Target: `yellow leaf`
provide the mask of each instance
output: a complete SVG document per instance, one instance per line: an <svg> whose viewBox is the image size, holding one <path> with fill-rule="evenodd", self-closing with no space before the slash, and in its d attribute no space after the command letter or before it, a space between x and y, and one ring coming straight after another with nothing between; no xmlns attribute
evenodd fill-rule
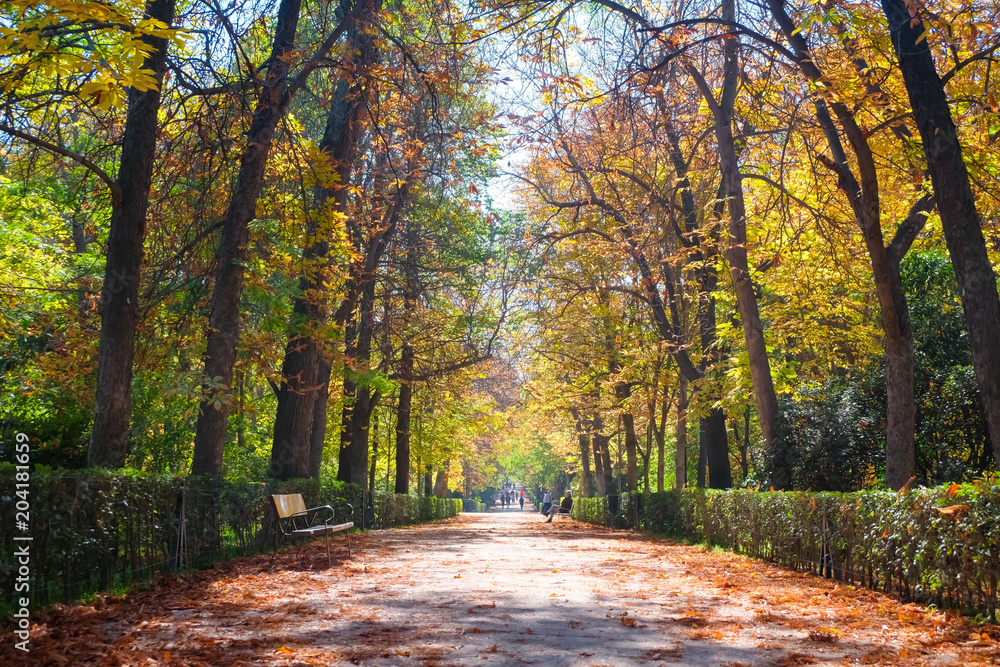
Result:
<svg viewBox="0 0 1000 667"><path fill-rule="evenodd" d="M289 654L293 653L293 651L285 646L282 646L277 649L277 651L282 653Z"/></svg>

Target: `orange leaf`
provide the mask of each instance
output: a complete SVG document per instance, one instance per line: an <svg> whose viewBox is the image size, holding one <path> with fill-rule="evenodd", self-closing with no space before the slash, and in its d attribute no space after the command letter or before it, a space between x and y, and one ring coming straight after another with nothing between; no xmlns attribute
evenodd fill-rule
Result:
<svg viewBox="0 0 1000 667"><path fill-rule="evenodd" d="M950 485L948 489L945 494L946 497L954 497L961 488L961 484L957 483Z"/></svg>
<svg viewBox="0 0 1000 667"><path fill-rule="evenodd" d="M947 515L953 515L960 512L965 511L969 509L969 505L956 505L942 508L934 508L941 513Z"/></svg>

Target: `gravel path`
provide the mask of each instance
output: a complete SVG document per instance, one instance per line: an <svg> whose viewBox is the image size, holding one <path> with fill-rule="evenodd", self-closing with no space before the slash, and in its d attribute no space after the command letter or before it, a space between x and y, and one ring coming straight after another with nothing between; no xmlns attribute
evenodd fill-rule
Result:
<svg viewBox="0 0 1000 667"><path fill-rule="evenodd" d="M971 628L964 620L732 555L589 526L562 517L547 525L540 514L512 510L460 517L430 525L367 533L352 539L353 557L347 558L343 539L335 539L335 567L327 568L323 544L311 544L300 559L284 552L269 571L266 558L247 558L189 578L165 580L152 592L54 613L35 633L34 664L203 665L509 665L536 664L548 667L656 665L759 666L866 664L998 664L997 628ZM69 662L49 661L45 650L65 649L71 639L79 649Z"/></svg>

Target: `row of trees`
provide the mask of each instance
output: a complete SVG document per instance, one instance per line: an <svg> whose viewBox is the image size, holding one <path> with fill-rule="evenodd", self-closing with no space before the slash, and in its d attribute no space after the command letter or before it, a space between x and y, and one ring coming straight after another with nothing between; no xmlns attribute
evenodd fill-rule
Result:
<svg viewBox="0 0 1000 667"><path fill-rule="evenodd" d="M970 2L939 7L912 2L720 3L518 2L475 6L357 0L309 5L294 0L226 7L215 2L79 3L54 8L17 0L6 9L8 30L0 37L4 154L5 291L3 357L7 426L32 431L44 445L42 462L291 478L334 473L343 481L411 490L411 471L450 470L467 491L524 464L550 475L579 473L584 494L673 483L829 488L931 481L982 472L1000 459L1000 304L990 252L997 252L997 199L996 7ZM494 211L483 193L498 163L502 120L525 159L507 175L520 183L520 215ZM448 486L443 474L422 491Z"/></svg>
<svg viewBox="0 0 1000 667"><path fill-rule="evenodd" d="M650 451L657 451L657 486L663 487L667 411L674 409L675 480L728 488L735 480L779 488L852 488L882 482L897 490L915 476L923 483L981 473L1000 462L1000 302L984 230L996 241L997 108L995 94L996 8L972 3L938 8L901 0L870 3L679 3L643 6L596 0L576 12L552 10L548 23L522 37L524 59L542 76L535 95L541 110L519 121L532 140L526 167L519 176L545 248L538 326L545 332L535 350L551 396L562 402L562 417L580 436L576 464L586 494L592 465L599 494L612 486L612 468L635 490L640 468L650 471ZM697 473L687 474L688 419L698 420ZM942 403L934 384L947 376L960 399ZM621 436L625 469L614 467L607 443ZM957 329L935 308L964 315ZM976 434L961 438L961 420ZM950 268L935 260L946 250Z"/></svg>
<svg viewBox="0 0 1000 667"><path fill-rule="evenodd" d="M458 10L438 3L383 4L375 0L307 5L298 0L225 6L209 1L180 6L170 0L153 0L144 5L80 3L55 8L22 1L11 4L2 48L4 133L12 139L5 153L4 226L13 233L5 255L4 389L7 427L27 431L43 444L38 463L142 468L280 478L317 477L325 463L342 481L374 485L373 424L391 424L395 491L409 491L411 469L441 469L490 427L493 401L477 384L481 366L495 356L524 263L515 219L491 213L482 194L498 148L493 108L483 94L492 73L473 48L478 33L462 24Z"/></svg>

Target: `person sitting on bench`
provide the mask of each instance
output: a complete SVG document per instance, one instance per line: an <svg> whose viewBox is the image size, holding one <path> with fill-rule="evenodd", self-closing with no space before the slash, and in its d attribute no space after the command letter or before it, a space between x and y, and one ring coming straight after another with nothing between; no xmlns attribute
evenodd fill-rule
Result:
<svg viewBox="0 0 1000 667"><path fill-rule="evenodd" d="M571 510L573 502L570 491L567 490L560 504L553 503L549 511L549 515L546 522L551 522L556 514L569 514Z"/></svg>

